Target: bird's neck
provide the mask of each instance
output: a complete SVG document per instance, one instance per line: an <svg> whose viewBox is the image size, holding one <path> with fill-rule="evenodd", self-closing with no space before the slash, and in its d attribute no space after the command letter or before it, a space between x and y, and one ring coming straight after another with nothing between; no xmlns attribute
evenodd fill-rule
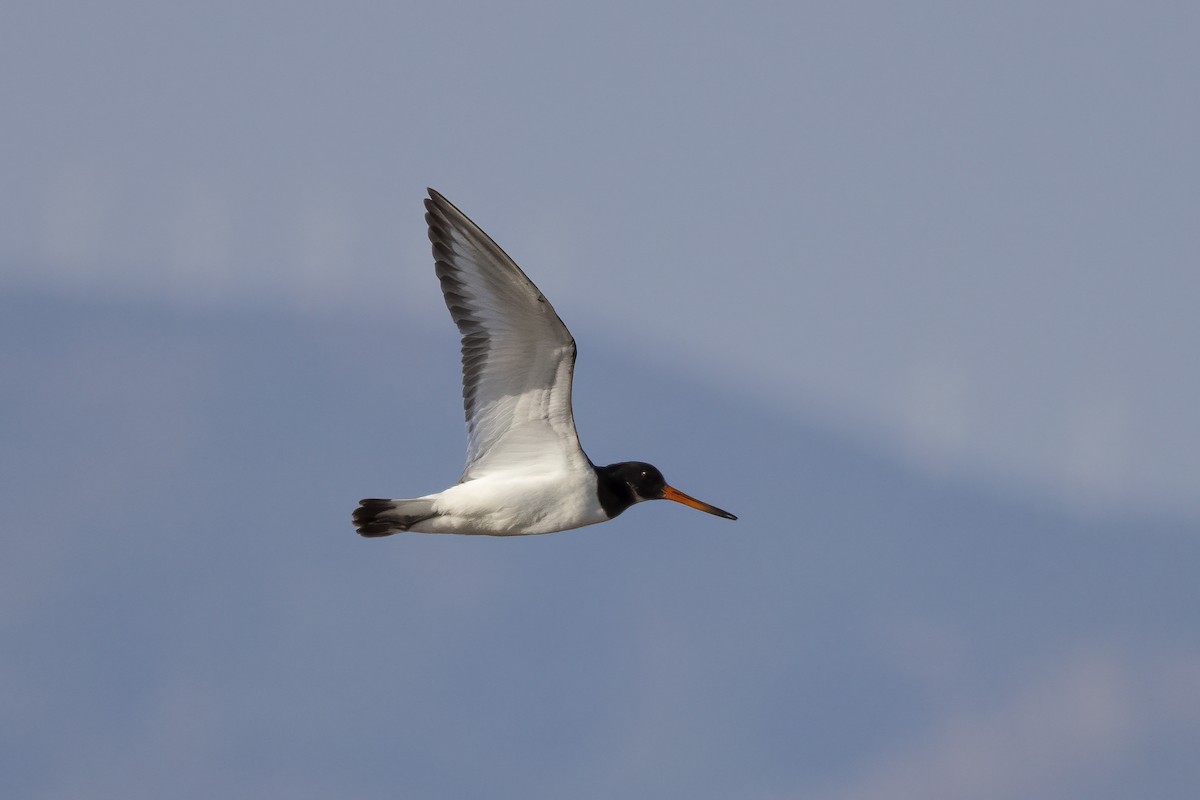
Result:
<svg viewBox="0 0 1200 800"><path fill-rule="evenodd" d="M597 487L600 504L609 519L614 518L638 501L633 489L628 482L620 478L615 474L614 465L608 466L593 466L597 476Z"/></svg>

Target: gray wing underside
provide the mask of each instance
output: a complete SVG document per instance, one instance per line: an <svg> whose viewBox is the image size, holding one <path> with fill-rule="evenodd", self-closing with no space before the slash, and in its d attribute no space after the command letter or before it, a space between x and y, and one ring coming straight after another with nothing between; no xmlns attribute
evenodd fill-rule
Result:
<svg viewBox="0 0 1200 800"><path fill-rule="evenodd" d="M576 349L572 336L544 296L507 254L481 229L434 189L424 204L435 263L447 307L462 336L463 397L468 437L467 461L462 480L514 466L527 470L531 464L560 469L581 456L571 408L571 391Z"/></svg>

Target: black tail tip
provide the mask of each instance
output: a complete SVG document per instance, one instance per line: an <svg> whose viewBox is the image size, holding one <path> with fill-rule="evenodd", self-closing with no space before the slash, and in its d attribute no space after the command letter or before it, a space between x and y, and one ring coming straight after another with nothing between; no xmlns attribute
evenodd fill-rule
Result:
<svg viewBox="0 0 1200 800"><path fill-rule="evenodd" d="M360 506L353 511L352 520L357 533L365 538L376 538L390 535L398 531L394 522L383 521L379 519L380 515L392 507L392 501L386 499L372 498L360 500Z"/></svg>

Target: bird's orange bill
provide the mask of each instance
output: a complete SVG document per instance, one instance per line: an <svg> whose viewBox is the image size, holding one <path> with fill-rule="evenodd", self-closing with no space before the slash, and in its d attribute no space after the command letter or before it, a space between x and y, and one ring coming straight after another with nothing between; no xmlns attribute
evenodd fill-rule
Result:
<svg viewBox="0 0 1200 800"><path fill-rule="evenodd" d="M666 486L663 490L663 498L674 501L704 512L732 520L737 520L736 516L716 507L696 499L670 486Z"/></svg>

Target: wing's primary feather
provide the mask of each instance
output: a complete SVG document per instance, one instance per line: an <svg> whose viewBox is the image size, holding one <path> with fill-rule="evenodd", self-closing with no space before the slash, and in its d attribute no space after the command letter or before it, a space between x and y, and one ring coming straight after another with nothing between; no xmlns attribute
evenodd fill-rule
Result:
<svg viewBox="0 0 1200 800"><path fill-rule="evenodd" d="M519 462L526 472L539 465L555 470L582 456L571 411L571 389L576 350L573 338L550 304L514 261L481 229L438 192L430 188L425 206L436 269L448 309L462 336L463 395L468 437L467 462L462 481Z"/></svg>

